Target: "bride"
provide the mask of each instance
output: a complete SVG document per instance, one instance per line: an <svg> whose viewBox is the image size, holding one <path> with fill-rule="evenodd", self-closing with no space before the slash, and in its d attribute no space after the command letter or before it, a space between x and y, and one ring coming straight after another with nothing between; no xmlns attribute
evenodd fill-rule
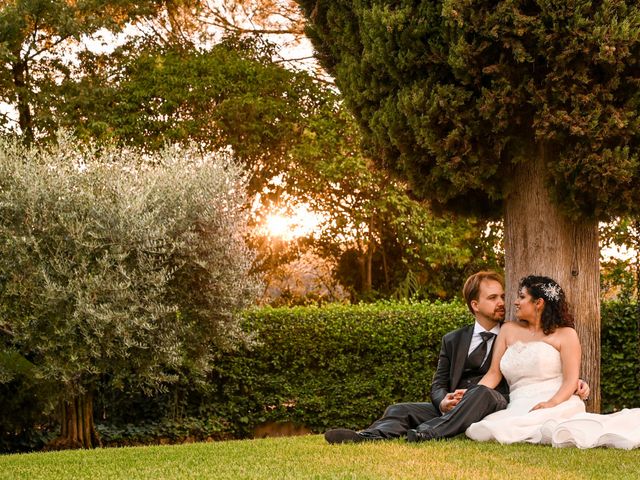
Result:
<svg viewBox="0 0 640 480"><path fill-rule="evenodd" d="M518 322L505 322L495 342L491 367L479 384L495 389L504 375L510 387L510 399L507 409L494 413L471 425L466 431L467 437L480 441L496 440L501 443L525 442L551 444L558 447L571 446L586 448L601 446L629 449L640 447L640 409L626 409L610 415L587 414L583 403L574 393L579 374L581 348L563 291L555 281L548 277L528 276L521 280L515 305Z"/></svg>

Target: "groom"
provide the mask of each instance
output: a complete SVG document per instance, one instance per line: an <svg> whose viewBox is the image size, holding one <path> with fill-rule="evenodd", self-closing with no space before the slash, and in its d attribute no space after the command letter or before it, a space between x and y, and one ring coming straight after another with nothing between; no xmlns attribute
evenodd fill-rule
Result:
<svg viewBox="0 0 640 480"><path fill-rule="evenodd" d="M413 442L452 437L464 432L469 425L496 411L506 408L508 401L508 387L504 380L493 390L477 383L488 370L491 362L491 354L494 338L498 334L505 315L504 294L504 282L502 276L494 272L479 272L467 278L463 290L463 294L468 307L475 319L475 323L446 334L443 338L438 364L431 387L431 402L401 403L389 406L382 417L366 429L358 432L342 428L330 430L325 433L325 439L332 444L397 438L406 435L409 442ZM577 393L585 399L589 390L587 384L582 384Z"/></svg>

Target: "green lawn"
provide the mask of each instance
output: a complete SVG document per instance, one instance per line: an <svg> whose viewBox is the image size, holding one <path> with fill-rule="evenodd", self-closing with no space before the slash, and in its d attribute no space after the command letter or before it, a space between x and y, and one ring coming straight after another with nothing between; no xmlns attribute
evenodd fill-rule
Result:
<svg viewBox="0 0 640 480"><path fill-rule="evenodd" d="M163 446L75 451L0 456L0 478L5 479L230 479L444 479L546 479L581 480L596 478L627 479L640 479L640 449L632 451L597 449L592 450L562 449L532 445L504 446L492 443L476 443L465 439L417 444L408 444L403 441L381 442L332 446L325 443L321 436L315 436Z"/></svg>

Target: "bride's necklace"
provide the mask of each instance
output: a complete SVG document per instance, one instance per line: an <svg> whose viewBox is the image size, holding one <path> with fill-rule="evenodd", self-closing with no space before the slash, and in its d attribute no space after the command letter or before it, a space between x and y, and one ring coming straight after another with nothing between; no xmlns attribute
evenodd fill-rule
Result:
<svg viewBox="0 0 640 480"><path fill-rule="evenodd" d="M537 335L537 334L543 330L540 329L536 329L535 326L533 327L527 322L526 328L531 337L533 337Z"/></svg>

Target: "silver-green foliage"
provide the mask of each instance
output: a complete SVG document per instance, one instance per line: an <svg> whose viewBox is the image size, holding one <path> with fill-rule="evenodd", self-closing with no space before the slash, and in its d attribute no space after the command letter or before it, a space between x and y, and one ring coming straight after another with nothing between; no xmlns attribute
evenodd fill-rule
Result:
<svg viewBox="0 0 640 480"><path fill-rule="evenodd" d="M211 354L241 338L236 313L252 301L259 283L250 273L253 256L243 240L246 226L245 178L239 167L225 154L203 155L194 148L169 147L151 157L111 148L78 147L72 138L61 134L57 147L46 149L27 149L12 141L0 140L0 313L0 326L13 333L10 341L38 366L39 376L62 383L69 394L85 391L100 376L109 378L117 388L134 383L146 389L161 388L181 371L204 372L210 364Z"/></svg>

